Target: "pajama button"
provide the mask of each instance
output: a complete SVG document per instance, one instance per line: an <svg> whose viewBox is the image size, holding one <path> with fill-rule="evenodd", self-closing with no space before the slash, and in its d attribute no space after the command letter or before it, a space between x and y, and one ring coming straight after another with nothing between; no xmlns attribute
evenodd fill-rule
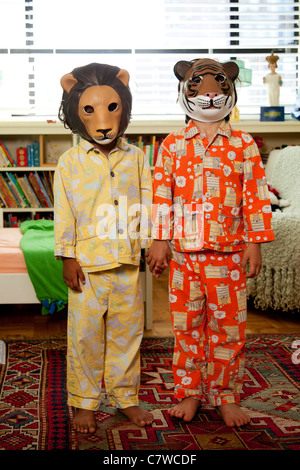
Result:
<svg viewBox="0 0 300 470"><path fill-rule="evenodd" d="M118 205L118 200L114 200L114 204L117 205Z"/></svg>
<svg viewBox="0 0 300 470"><path fill-rule="evenodd" d="M113 171L111 171L110 174L113 178L115 175Z"/></svg>

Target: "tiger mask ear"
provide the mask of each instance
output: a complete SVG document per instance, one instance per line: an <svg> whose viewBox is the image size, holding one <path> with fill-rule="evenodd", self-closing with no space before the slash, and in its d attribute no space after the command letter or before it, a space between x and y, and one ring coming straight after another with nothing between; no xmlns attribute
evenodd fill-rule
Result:
<svg viewBox="0 0 300 470"><path fill-rule="evenodd" d="M174 73L178 80L181 81L183 80L187 72L193 65L194 61L190 62L186 61L180 61L175 64L174 69ZM238 65L234 62L228 62L221 64L225 71L228 77L233 81L238 77L239 73L239 69Z"/></svg>
<svg viewBox="0 0 300 470"><path fill-rule="evenodd" d="M187 61L180 61L176 63L174 67L174 73L178 80L181 81L183 80L185 76L187 71L192 67L192 63Z"/></svg>
<svg viewBox="0 0 300 470"><path fill-rule="evenodd" d="M238 65L234 62L226 62L228 63L223 63L222 66L224 69L228 77L234 82L238 76L239 74L239 69Z"/></svg>

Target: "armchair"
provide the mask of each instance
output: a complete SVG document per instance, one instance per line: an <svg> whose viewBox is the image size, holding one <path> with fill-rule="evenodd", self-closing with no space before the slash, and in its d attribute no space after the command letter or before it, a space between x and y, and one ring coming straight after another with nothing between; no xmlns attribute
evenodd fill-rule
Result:
<svg viewBox="0 0 300 470"><path fill-rule="evenodd" d="M253 298L254 306L263 310L270 308L275 310L290 311L300 311L300 146L289 146L281 150L274 150L270 153L266 168L267 181L278 191L281 197L290 201L290 205L277 212L273 212L273 227L276 239L272 242L262 244L263 265L259 277L247 280L248 286L248 296Z"/></svg>

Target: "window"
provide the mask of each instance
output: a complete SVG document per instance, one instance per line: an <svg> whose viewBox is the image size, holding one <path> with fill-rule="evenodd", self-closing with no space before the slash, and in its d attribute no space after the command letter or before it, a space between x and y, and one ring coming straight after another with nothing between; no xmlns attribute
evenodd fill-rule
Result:
<svg viewBox="0 0 300 470"><path fill-rule="evenodd" d="M133 115L183 115L177 104L177 80L173 73L173 67L179 59L189 60L199 57L209 57L222 61L233 59L242 60L247 68L252 69L252 85L238 89L238 105L242 115L258 115L260 106L268 105L267 90L262 77L268 73L266 58L272 50L279 56L278 71L284 80L279 100L288 114L294 104L298 90L299 35L299 0L187 0L152 0L150 4L136 0L114 0L113 4L98 0L52 0L48 2L33 0L0 0L1 31L0 36L0 119L11 115L30 114L56 116L62 94L60 77L75 67L93 62L107 63L128 69L131 76L130 86L133 94Z"/></svg>

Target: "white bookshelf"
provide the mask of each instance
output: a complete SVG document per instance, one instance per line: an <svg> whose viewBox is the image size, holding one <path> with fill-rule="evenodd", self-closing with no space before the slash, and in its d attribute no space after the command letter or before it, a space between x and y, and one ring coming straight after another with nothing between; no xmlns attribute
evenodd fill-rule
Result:
<svg viewBox="0 0 300 470"><path fill-rule="evenodd" d="M77 137L72 135L60 122L34 121L18 121L14 119L0 123L0 137L5 143L14 159L16 154L16 148L24 146L35 141L40 142L40 167L26 167L0 168L0 171L24 172L54 170L57 158L77 141ZM231 122L232 126L240 129L254 136L261 136L265 144L261 153L268 154L272 149L287 145L300 145L300 121L294 120L289 120L282 122L261 122L257 120L242 120L238 122ZM133 118L126 132L127 136L154 136L164 137L171 132L184 126L184 117L172 118L168 116L163 117L159 116L145 117L140 116L137 118ZM152 324L152 276L147 268L141 275L145 306L145 326L148 330ZM37 212L52 212L52 208L31 208L21 209L1 208L0 213L0 226L3 226L3 218L6 213L20 213L27 212L33 215Z"/></svg>
<svg viewBox="0 0 300 470"><path fill-rule="evenodd" d="M40 145L40 167L0 167L0 171L24 172L52 170L54 171L57 161L61 154L77 142L77 136L73 136L69 130L64 128L60 121L44 120L35 121L10 119L12 120L0 122L0 139L4 141L13 158L16 160L16 149L19 147L24 147L34 141L38 141ZM272 149L280 147L284 145L300 145L300 121L290 119L283 122L262 122L258 120L247 119L236 122L230 122L232 126L250 133L253 137L258 136L262 137L265 146L261 149L262 154L268 154ZM157 116L147 117L140 116L131 120L126 133L127 136L153 136L164 137L171 132L184 126L184 117ZM48 212L53 209L34 208L20 209L1 208L0 213L0 227L3 226L3 217L6 212L32 212L33 214L37 212Z"/></svg>

